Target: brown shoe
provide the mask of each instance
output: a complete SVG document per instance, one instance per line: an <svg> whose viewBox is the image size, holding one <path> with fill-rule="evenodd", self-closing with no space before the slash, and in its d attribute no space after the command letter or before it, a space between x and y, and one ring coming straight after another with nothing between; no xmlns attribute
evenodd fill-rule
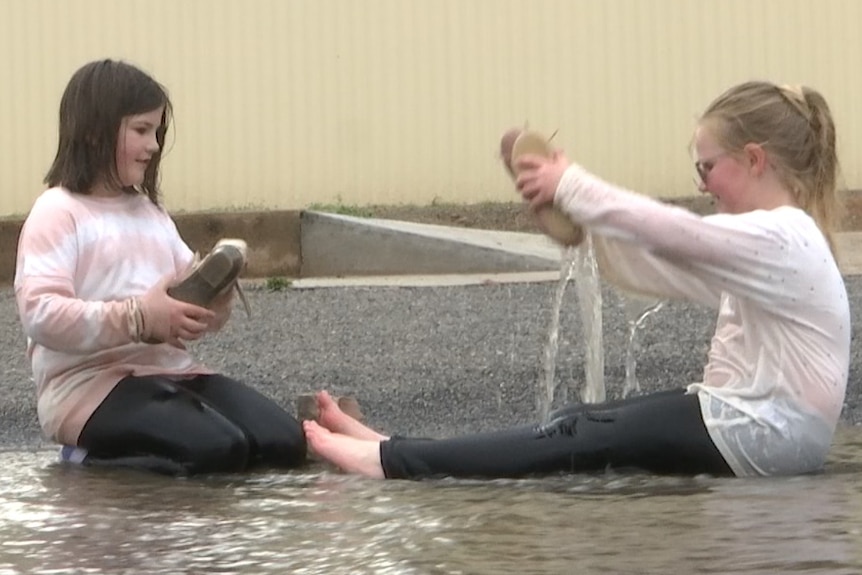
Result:
<svg viewBox="0 0 862 575"><path fill-rule="evenodd" d="M336 400L339 407L344 413L360 422L364 420L364 417L362 413L357 399L352 396L341 396Z"/></svg>
<svg viewBox="0 0 862 575"><path fill-rule="evenodd" d="M210 253L192 269L191 273L179 284L168 289L168 294L176 299L204 307L208 307L217 296L238 285L237 279L245 268L247 247L245 241L234 239L227 239L218 241Z"/></svg>
<svg viewBox="0 0 862 575"><path fill-rule="evenodd" d="M296 405L296 416L299 421L310 420L318 421L319 413L316 397L312 394L304 394L298 396L295 401Z"/></svg>
<svg viewBox="0 0 862 575"><path fill-rule="evenodd" d="M539 133L527 130L514 129L505 133L501 141L501 154L504 164L510 175L514 178L518 177L517 160L521 155L537 155L549 158L553 156L554 150L549 140ZM585 236L583 228L571 220L563 211L552 205L545 205L534 212L534 216L540 229L547 235L557 242L565 246L577 246L584 240Z"/></svg>

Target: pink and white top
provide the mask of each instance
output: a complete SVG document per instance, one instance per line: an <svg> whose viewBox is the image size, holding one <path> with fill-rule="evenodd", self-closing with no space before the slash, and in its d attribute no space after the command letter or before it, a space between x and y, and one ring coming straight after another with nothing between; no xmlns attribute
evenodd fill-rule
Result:
<svg viewBox="0 0 862 575"><path fill-rule="evenodd" d="M105 198L74 194L60 187L46 190L36 201L23 226L19 241L14 284L19 313L27 341L37 392L39 419L45 435L60 443L74 445L88 418L123 377L159 374L177 376L213 373L184 351L167 344L135 343L129 320L129 299L141 295L167 275L178 277L190 267L194 255L181 238L171 217L142 194Z"/></svg>
<svg viewBox="0 0 862 575"><path fill-rule="evenodd" d="M662 298L688 299L718 309L717 324L702 382L689 385L688 392L698 394L705 424L715 444L737 475L773 475L805 473L819 469L825 461L844 401L849 368L851 330L849 305L844 282L828 243L812 218L800 208L784 207L735 215L720 214L703 217L612 185L573 165L567 170L556 189L555 204L591 232L597 260L604 277L621 289Z"/></svg>

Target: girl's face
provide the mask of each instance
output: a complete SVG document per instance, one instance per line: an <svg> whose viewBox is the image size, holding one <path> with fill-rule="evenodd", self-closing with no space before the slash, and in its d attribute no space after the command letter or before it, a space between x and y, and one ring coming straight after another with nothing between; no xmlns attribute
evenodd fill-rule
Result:
<svg viewBox="0 0 862 575"><path fill-rule="evenodd" d="M156 134L161 125L164 107L160 107L149 112L123 117L119 130L116 152L116 165L120 183L125 187L132 187L141 185L144 181L145 173L152 158L159 150Z"/></svg>
<svg viewBox="0 0 862 575"><path fill-rule="evenodd" d="M707 128L700 125L695 132L694 143L695 168L698 174L698 187L701 192L710 194L716 199L716 211L723 213L742 213L752 209L750 202L753 198L750 189L751 181L744 157L739 154L734 154L720 147Z"/></svg>

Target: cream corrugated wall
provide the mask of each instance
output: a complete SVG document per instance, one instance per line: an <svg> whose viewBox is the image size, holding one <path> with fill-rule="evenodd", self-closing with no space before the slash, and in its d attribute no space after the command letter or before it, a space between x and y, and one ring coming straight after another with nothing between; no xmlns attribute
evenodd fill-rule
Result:
<svg viewBox="0 0 862 575"><path fill-rule="evenodd" d="M524 123L548 133L577 160L606 177L654 196L692 195L688 144L696 116L713 97L731 84L754 77L817 86L829 100L838 125L846 186L862 188L862 0L451 0L0 0L0 110L0 216L27 212L55 151L57 106L66 81L78 66L94 58L115 57L140 65L168 87L175 103L175 129L163 168L165 198L171 209L190 211L233 208L299 208L314 203L391 203L468 202L515 199L497 159L497 139L507 127Z"/></svg>

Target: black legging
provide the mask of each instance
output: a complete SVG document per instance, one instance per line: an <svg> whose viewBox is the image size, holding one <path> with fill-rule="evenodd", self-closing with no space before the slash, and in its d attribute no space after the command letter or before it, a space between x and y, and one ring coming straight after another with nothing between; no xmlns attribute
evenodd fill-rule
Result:
<svg viewBox="0 0 862 575"><path fill-rule="evenodd" d="M221 375L201 375L188 380L174 381L163 376L128 377L122 380L95 411L82 430L77 444L89 451L84 464L130 467L174 475L240 471L259 466L289 468L302 463L306 456L306 442L300 423L273 401L246 385Z"/></svg>
<svg viewBox="0 0 862 575"><path fill-rule="evenodd" d="M394 438L380 444L381 461L386 478L417 478L439 476L495 478L566 472L583 472L631 468L662 474L687 475L733 475L731 470L711 440L703 422L697 395L685 394L685 390L674 390L602 404L576 404L554 412L547 425L515 427L507 430L470 435L441 440Z"/></svg>

